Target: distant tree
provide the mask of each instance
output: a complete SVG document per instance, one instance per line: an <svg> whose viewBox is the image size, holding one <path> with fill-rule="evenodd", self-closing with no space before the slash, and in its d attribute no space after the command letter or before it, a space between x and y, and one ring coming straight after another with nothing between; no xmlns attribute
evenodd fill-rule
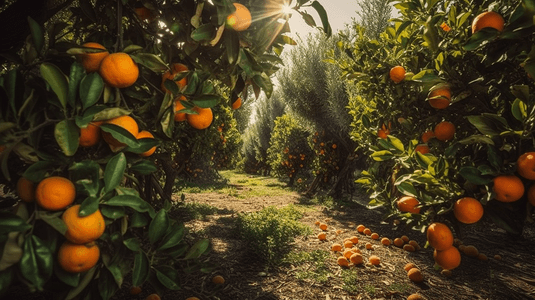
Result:
<svg viewBox="0 0 535 300"><path fill-rule="evenodd" d="M373 39L379 38L379 36L389 24L389 20L392 16L393 7L390 0L357 0L358 9L356 12L359 17L360 21L356 22L366 29L366 35Z"/></svg>

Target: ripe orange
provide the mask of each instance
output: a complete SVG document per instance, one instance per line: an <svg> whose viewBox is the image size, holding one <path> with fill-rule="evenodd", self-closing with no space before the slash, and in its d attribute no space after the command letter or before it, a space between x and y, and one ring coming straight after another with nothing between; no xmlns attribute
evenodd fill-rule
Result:
<svg viewBox="0 0 535 300"><path fill-rule="evenodd" d="M372 233L370 237L375 240L379 239L379 237L380 237L378 233Z"/></svg>
<svg viewBox="0 0 535 300"><path fill-rule="evenodd" d="M423 143L427 143L430 139L435 137L435 133L431 130L427 130L429 131L424 132L421 137L421 138L423 142Z"/></svg>
<svg viewBox="0 0 535 300"><path fill-rule="evenodd" d="M404 245L404 241L400 238L395 238L394 241L394 245L398 247L402 247Z"/></svg>
<svg viewBox="0 0 535 300"><path fill-rule="evenodd" d="M74 202L76 195L76 190L74 184L67 178L56 176L52 176L41 181L37 186L35 194L35 197L37 204L46 210L54 211L63 209Z"/></svg>
<svg viewBox="0 0 535 300"><path fill-rule="evenodd" d="M369 228L365 228L363 232L364 234L370 236L372 233L370 229Z"/></svg>
<svg viewBox="0 0 535 300"><path fill-rule="evenodd" d="M519 200L523 195L525 190L522 181L517 176L513 175L501 175L494 178L493 182L494 182L493 190L495 194L496 199L501 202L513 202Z"/></svg>
<svg viewBox="0 0 535 300"><path fill-rule="evenodd" d="M402 212L408 212L416 214L420 214L420 209L421 208L417 207L420 203L417 199L411 196L403 196L396 202L398 209Z"/></svg>
<svg viewBox="0 0 535 300"><path fill-rule="evenodd" d="M451 92L449 88L447 87L441 87L443 88L439 88L432 91L428 94L428 101L431 106L432 107L436 109L443 109L447 108L450 104L451 98Z"/></svg>
<svg viewBox="0 0 535 300"><path fill-rule="evenodd" d="M479 253L479 251L476 247L472 245L464 246L462 252L466 255L470 257L474 257L474 258L478 257Z"/></svg>
<svg viewBox="0 0 535 300"><path fill-rule="evenodd" d="M332 245L331 248L332 251L340 251L342 250L342 246L340 244L336 243Z"/></svg>
<svg viewBox="0 0 535 300"><path fill-rule="evenodd" d="M517 159L517 170L518 174L524 178L531 180L535 180L535 152L527 152L523 154Z"/></svg>
<svg viewBox="0 0 535 300"><path fill-rule="evenodd" d="M472 25L472 33L475 33L484 28L494 28L499 31L503 31L505 21L501 15L492 11L488 11L490 12L485 12L480 14L473 20Z"/></svg>
<svg viewBox="0 0 535 300"><path fill-rule="evenodd" d="M435 126L434 132L435 134L435 138L441 141L448 141L452 139L453 139L455 132L455 125L452 123L447 121L443 121Z"/></svg>
<svg viewBox="0 0 535 300"><path fill-rule="evenodd" d="M252 20L251 14L248 8L243 5L239 3L233 3L236 9L236 11L227 16L226 24L236 31L244 31L250 27Z"/></svg>
<svg viewBox="0 0 535 300"><path fill-rule="evenodd" d="M199 298L195 297L190 297L185 300L201 300Z"/></svg>
<svg viewBox="0 0 535 300"><path fill-rule="evenodd" d="M130 293L132 295L137 295L141 293L142 291L141 287L137 286L133 286L132 288L131 286Z"/></svg>
<svg viewBox="0 0 535 300"><path fill-rule="evenodd" d="M117 88L125 88L130 86L134 84L138 78L139 74L139 68L129 55L125 53L120 52L111 54L105 57L100 64L99 73L103 79L109 86Z"/></svg>
<svg viewBox="0 0 535 300"><path fill-rule="evenodd" d="M80 62L87 73L95 72L99 70L100 65L103 59L109 55L109 53L106 48L102 45L98 43L90 42L82 44L83 47L87 47L105 50L107 51L79 54L78 53L77 58Z"/></svg>
<svg viewBox="0 0 535 300"><path fill-rule="evenodd" d="M353 242L350 240L345 240L344 243L344 248L352 248L353 246Z"/></svg>
<svg viewBox="0 0 535 300"><path fill-rule="evenodd" d="M235 110L240 108L242 104L242 102L241 98L238 97L237 100L232 103L232 109Z"/></svg>
<svg viewBox="0 0 535 300"><path fill-rule="evenodd" d="M161 87L162 91L171 93L170 92L170 91L166 89L164 84L167 79L172 80L173 80L175 76L179 73L188 71L189 70L187 66L183 64L179 63L174 63L173 65L172 63L170 70L166 72L162 75L162 80ZM176 81L175 82L180 90L186 86L187 84L187 77L185 77L181 79Z"/></svg>
<svg viewBox="0 0 535 300"><path fill-rule="evenodd" d="M68 272L73 273L77 273L84 272L90 269L95 266L99 259L100 255L100 251L98 246L93 242L86 244L81 245L72 243L66 240L60 247L58 251L58 262L63 269Z"/></svg>
<svg viewBox="0 0 535 300"><path fill-rule="evenodd" d="M411 268L407 273L408 276L411 281L418 283L423 282L423 276L421 272L418 268Z"/></svg>
<svg viewBox="0 0 535 300"><path fill-rule="evenodd" d="M323 232L318 234L318 239L321 241L323 241L327 239L326 237L326 233Z"/></svg>
<svg viewBox="0 0 535 300"><path fill-rule="evenodd" d="M532 184L528 190L527 195L528 200L531 205L534 206L535 206L535 184Z"/></svg>
<svg viewBox="0 0 535 300"><path fill-rule="evenodd" d="M79 210L82 205L75 205L65 210L62 216L62 220L66 223L67 229L65 236L70 242L78 244L85 244L93 241L99 238L104 233L105 227L105 222L100 210L95 211L94 213L84 217L79 217Z"/></svg>
<svg viewBox="0 0 535 300"><path fill-rule="evenodd" d="M478 222L482 217L484 212L483 207L479 201L473 198L469 197L466 197L459 199L455 202L454 207L454 214L457 219L461 222L467 224L472 224Z"/></svg>
<svg viewBox="0 0 535 300"><path fill-rule="evenodd" d="M17 180L16 188L17 194L22 201L29 203L33 202L35 199L35 184L31 181L24 177L20 177L18 181Z"/></svg>
<svg viewBox="0 0 535 300"><path fill-rule="evenodd" d="M408 252L413 252L415 251L415 247L409 244L405 244L403 247L403 251L404 250Z"/></svg>
<svg viewBox="0 0 535 300"><path fill-rule="evenodd" d="M381 239L381 243L386 246L389 246L391 243L390 239L389 239L385 237Z"/></svg>
<svg viewBox="0 0 535 300"><path fill-rule="evenodd" d="M408 263L404 266L404 270L408 272L409 270L413 268L417 268L415 264L413 263Z"/></svg>
<svg viewBox="0 0 535 300"><path fill-rule="evenodd" d="M146 297L145 300L161 300L160 296L158 294L154 293L155 294L152 294ZM197 297L193 297L193 299L187 298L191 300L192 300L196 298Z"/></svg>
<svg viewBox="0 0 535 300"><path fill-rule="evenodd" d="M213 120L213 114L211 109L210 108L206 108L194 107L193 110L194 110L199 114L187 114L187 120L190 125L195 128L200 130L208 128L211 124Z"/></svg>
<svg viewBox="0 0 535 300"><path fill-rule="evenodd" d="M416 152L420 152L422 154L426 154L430 152L429 146L426 144L420 144L416 146L415 151Z"/></svg>
<svg viewBox="0 0 535 300"><path fill-rule="evenodd" d="M365 245L365 248L368 250L373 250L373 245L369 242L368 241Z"/></svg>
<svg viewBox="0 0 535 300"><path fill-rule="evenodd" d="M396 66L392 68L389 73L390 78L393 82L398 83L404 80L406 71L405 71L404 67L400 66Z"/></svg>
<svg viewBox="0 0 535 300"><path fill-rule="evenodd" d="M496 254L496 256L495 254L493 258L496 260L502 260L502 257L500 255Z"/></svg>
<svg viewBox="0 0 535 300"><path fill-rule="evenodd" d="M439 250L435 249L433 256L436 263L442 267L444 269L450 270L454 269L460 265L461 260L461 256L457 248L456 248L452 246L444 250Z"/></svg>
<svg viewBox="0 0 535 300"><path fill-rule="evenodd" d="M353 242L353 244L357 245L359 240L357 236L353 236L348 239L352 242Z"/></svg>
<svg viewBox="0 0 535 300"><path fill-rule="evenodd" d="M338 265L339 265L343 267L347 267L349 264L349 263L346 257L342 256L338 257L337 260Z"/></svg>
<svg viewBox="0 0 535 300"><path fill-rule="evenodd" d="M343 256L347 259L351 259L350 258L355 252L351 249L346 248L343 252Z"/></svg>
<svg viewBox="0 0 535 300"><path fill-rule="evenodd" d="M416 250L418 250L420 246L419 245L416 241L412 240L411 239L408 243L408 244L413 246Z"/></svg>
<svg viewBox="0 0 535 300"><path fill-rule="evenodd" d="M136 137L137 139L146 138L154 138L154 137L151 132L145 131L140 131ZM147 157L153 154L156 150L156 145L148 150L140 154L140 156L145 157Z"/></svg>
<svg viewBox="0 0 535 300"><path fill-rule="evenodd" d="M174 120L178 122L185 121L186 119L186 113L179 113L179 111L185 109L185 106L179 101L187 101L186 97L182 96L179 96L181 97L175 99L174 102Z"/></svg>
<svg viewBox="0 0 535 300"><path fill-rule="evenodd" d="M373 255L369 257L369 262L373 265L379 265L380 263L380 258L377 256Z"/></svg>
<svg viewBox="0 0 535 300"><path fill-rule="evenodd" d="M139 130L137 123L133 118L127 115L123 115L109 120L105 122L108 124L113 124L121 127L125 129L129 132L135 137L137 137ZM102 138L108 143L110 147L113 151L121 147L126 146L114 138L111 134L106 132L102 132Z"/></svg>
<svg viewBox="0 0 535 300"><path fill-rule="evenodd" d="M401 235L401 239L406 243L410 241L409 237L405 235L403 235L402 237Z"/></svg>
<svg viewBox="0 0 535 300"><path fill-rule="evenodd" d="M84 147L90 147L96 145L99 141L101 136L100 125L103 123L100 121L96 122L91 122L84 128L80 128L79 146Z"/></svg>
<svg viewBox="0 0 535 300"><path fill-rule="evenodd" d="M366 227L365 226L361 224L362 225L358 225L357 228L356 226L357 232L362 233L364 232L362 231L364 231Z"/></svg>
<svg viewBox="0 0 535 300"><path fill-rule="evenodd" d="M337 144L333 144L332 147L332 149L336 149L337 148Z"/></svg>
<svg viewBox="0 0 535 300"><path fill-rule="evenodd" d="M430 245L434 248L438 250L444 250L450 248L453 244L453 235L451 231L448 226L442 223L437 222L430 225L427 230L427 239Z"/></svg>
<svg viewBox="0 0 535 300"><path fill-rule="evenodd" d="M481 253L479 253L479 256L478 254L477 259L483 261L487 261L488 259L488 258L485 254Z"/></svg>
<svg viewBox="0 0 535 300"><path fill-rule="evenodd" d="M426 298L425 298L419 294L415 293L416 294L412 294L407 297L407 300L426 300Z"/></svg>
<svg viewBox="0 0 535 300"><path fill-rule="evenodd" d="M225 281L224 277L220 275L217 275L212 278L212 282L215 284L220 285L225 283Z"/></svg>
<svg viewBox="0 0 535 300"><path fill-rule="evenodd" d="M358 253L355 253L351 255L350 260L353 264L358 265L363 264L364 260L362 255Z"/></svg>
<svg viewBox="0 0 535 300"><path fill-rule="evenodd" d="M324 223L320 223L319 228L322 230L326 231L328 227L328 225Z"/></svg>

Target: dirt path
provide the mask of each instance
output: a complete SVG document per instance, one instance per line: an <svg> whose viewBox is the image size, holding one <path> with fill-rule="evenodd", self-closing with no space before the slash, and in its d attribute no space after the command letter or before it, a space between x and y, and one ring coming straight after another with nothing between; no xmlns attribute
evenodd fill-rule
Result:
<svg viewBox="0 0 535 300"><path fill-rule="evenodd" d="M195 235L210 238L214 246L209 260L217 266L214 272L199 278L198 274L187 279L181 284L189 289L180 293L180 297L196 296L203 300L303 299L339 300L360 299L406 299L408 295L416 292L430 299L535 299L535 235L532 227L528 229L527 239L519 240L510 239L504 232L484 222L463 229L463 243L474 245L490 258L487 262L463 256L461 266L453 271L453 277L446 277L433 267L432 250L423 248L419 251L410 253L394 246L386 247L367 236L356 233L355 225L364 224L378 234L392 239L405 235L418 242L421 246L425 245L425 237L422 233L381 223L381 211L367 209L357 203L364 203L365 199L357 199L356 204L328 209L320 205L309 205L301 221L314 229L314 234L298 238L294 243L292 253L327 253L323 264L318 266L317 261L304 261L275 268L268 268L247 252L246 244L238 238L234 230L236 213L256 211L271 205L279 206L302 203L306 200L295 193L269 196L240 197L244 192L254 187L238 185L233 186L236 192L232 196L215 192L185 194L185 202L216 207L218 211L201 219L190 220L186 224ZM359 246L365 258L373 254L381 257L381 266L368 265L347 270L336 265L336 254L329 250L331 244L354 235L359 236ZM402 267L409 262L415 263L422 271L425 281L420 284L411 283ZM321 231L313 223L317 220L328 221L328 242L320 242L315 236ZM223 287L214 286L210 281L214 274L224 275L226 282ZM374 246L374 250L365 250L363 245L369 242ZM166 299L182 299L172 292ZM495 254L502 255L502 260L493 259ZM340 235L335 234L336 230L341 230Z"/></svg>

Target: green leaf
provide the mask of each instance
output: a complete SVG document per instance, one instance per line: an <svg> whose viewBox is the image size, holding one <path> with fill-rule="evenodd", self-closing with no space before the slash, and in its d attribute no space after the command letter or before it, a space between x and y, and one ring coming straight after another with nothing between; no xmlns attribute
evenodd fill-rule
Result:
<svg viewBox="0 0 535 300"><path fill-rule="evenodd" d="M459 174L465 179L470 182L477 185L484 185L489 184L493 180L482 176L480 172L476 167L468 166L464 166L459 170Z"/></svg>
<svg viewBox="0 0 535 300"><path fill-rule="evenodd" d="M104 190L106 194L116 188L121 182L123 178L126 167L127 161L124 153L119 153L110 159L107 164L105 170L104 175L104 179L105 187Z"/></svg>
<svg viewBox="0 0 535 300"><path fill-rule="evenodd" d="M387 150L383 150L381 151L377 151L371 154L372 159L373 159L376 161L385 161L390 159L393 158L392 152L391 152Z"/></svg>
<svg viewBox="0 0 535 300"><path fill-rule="evenodd" d="M72 164L69 170L72 171L73 180L78 186L76 190L86 192L83 193L93 197L97 197L101 187L100 178L100 165L96 161L92 160L86 160ZM79 189L79 185L83 185L83 190Z"/></svg>
<svg viewBox="0 0 535 300"><path fill-rule="evenodd" d="M100 207L101 213L107 218L115 220L122 217L126 215L126 211L124 207L116 207L104 205Z"/></svg>
<svg viewBox="0 0 535 300"><path fill-rule="evenodd" d="M124 240L123 243L127 248L134 252L141 251L142 248L141 247L142 245L138 238L129 238L131 239Z"/></svg>
<svg viewBox="0 0 535 300"><path fill-rule="evenodd" d="M488 161L490 162L491 166L495 168L496 170L500 170L503 166L503 160L495 148L489 145L487 148L487 153Z"/></svg>
<svg viewBox="0 0 535 300"><path fill-rule="evenodd" d="M1 296L10 288L12 281L14 277L14 268L8 268L8 269L1 271L0 272L0 296Z"/></svg>
<svg viewBox="0 0 535 300"><path fill-rule="evenodd" d="M139 53L135 54L132 54L131 56L133 60L137 63L142 65L146 67L152 71L156 73L158 73L169 70L168 69L168 67L166 63L158 56L154 54L150 53Z"/></svg>
<svg viewBox="0 0 535 300"><path fill-rule="evenodd" d="M0 211L0 235L3 235L12 232L22 232L30 229L32 226L26 223L23 219L16 215L11 213Z"/></svg>
<svg viewBox="0 0 535 300"><path fill-rule="evenodd" d="M167 210L161 209L155 216L151 222L149 226L149 243L154 244L163 237L168 229L169 225L169 218L167 214Z"/></svg>
<svg viewBox="0 0 535 300"><path fill-rule="evenodd" d="M252 81L257 85L265 92L267 97L270 98L273 91L273 84L270 79L266 74L262 73L261 75L257 75L253 76Z"/></svg>
<svg viewBox="0 0 535 300"><path fill-rule="evenodd" d="M190 249L186 255L184 259L190 259L199 258L208 248L209 244L209 240L207 239L201 239L196 242Z"/></svg>
<svg viewBox="0 0 535 300"><path fill-rule="evenodd" d="M103 203L111 206L120 206L129 207L133 209L138 212L148 212L153 214L154 211L150 204L145 201L141 198L137 196L129 195L119 195L114 197Z"/></svg>
<svg viewBox="0 0 535 300"><path fill-rule="evenodd" d="M158 248L159 251L165 250L176 246L181 242L184 236L185 232L185 227L183 223L175 223L167 230L167 234L163 237L162 241L165 241Z"/></svg>
<svg viewBox="0 0 535 300"><path fill-rule="evenodd" d="M473 135L459 141L458 143L467 145L468 144L483 144L494 145L494 141L490 137L483 135Z"/></svg>
<svg viewBox="0 0 535 300"><path fill-rule="evenodd" d="M60 218L61 212L38 211L37 211L36 214L37 214L37 218L42 220L63 235L65 235L66 231L67 231L67 227L63 220Z"/></svg>
<svg viewBox="0 0 535 300"><path fill-rule="evenodd" d="M525 85L515 85L511 87L511 93L522 101L527 102L529 102L530 97L529 86Z"/></svg>
<svg viewBox="0 0 535 300"><path fill-rule="evenodd" d="M56 163L51 161L39 161L35 163L34 163L28 167L22 176L34 182L39 182L44 179L47 173L53 170L53 169L56 165Z"/></svg>
<svg viewBox="0 0 535 300"><path fill-rule="evenodd" d="M174 117L174 113L169 110L165 112L160 121L160 125L162 126L162 130L164 133L168 138L172 138L173 136L174 124L175 126Z"/></svg>
<svg viewBox="0 0 535 300"><path fill-rule="evenodd" d="M327 14L323 6L317 1L312 1L311 6L316 10L319 15L323 25L324 32L326 33L327 37L331 37L332 31L331 27L329 23Z"/></svg>
<svg viewBox="0 0 535 300"><path fill-rule="evenodd" d="M67 77L62 72L56 65L49 63L45 62L40 65L40 71L41 75L45 81L49 84L52 89L57 96L63 108L65 109L68 99L68 90L69 92Z"/></svg>
<svg viewBox="0 0 535 300"><path fill-rule="evenodd" d="M150 218L145 214L134 211L134 212L131 217L130 222L130 227L137 228L144 227L148 225L150 221Z"/></svg>
<svg viewBox="0 0 535 300"><path fill-rule="evenodd" d="M527 106L523 101L518 98L516 98L512 105L511 111L514 118L522 122L526 117L527 119Z"/></svg>
<svg viewBox="0 0 535 300"><path fill-rule="evenodd" d="M79 63L78 62L74 62L71 66L68 84L68 102L70 106L74 108L76 105L76 101L78 93L79 86L81 81L85 74L83 66Z"/></svg>
<svg viewBox="0 0 535 300"><path fill-rule="evenodd" d="M139 145L139 146L135 148L127 147L123 150L125 151L132 152L138 154L143 153L149 150L153 147L159 145L160 143L157 139L148 137L146 138L141 138L137 140Z"/></svg>
<svg viewBox="0 0 535 300"><path fill-rule="evenodd" d="M103 92L104 88L104 83L101 76L96 72L88 74L81 80L80 87L80 98L82 102L83 108L86 109L92 106L97 103L101 96Z"/></svg>
<svg viewBox="0 0 535 300"><path fill-rule="evenodd" d="M136 254L134 258L134 264L132 276L132 285L135 286L141 286L148 278L150 274L149 270L150 268L150 263L148 259L146 254L142 251L141 251L137 253Z"/></svg>
<svg viewBox="0 0 535 300"><path fill-rule="evenodd" d="M498 31L496 29L490 28L485 28L481 30L472 35L468 41L463 47L465 51L473 51L497 36Z"/></svg>
<svg viewBox="0 0 535 300"><path fill-rule="evenodd" d="M306 24L312 27L316 27L317 26L315 21L313 17L309 14L305 12L298 11L301 15Z"/></svg>
<svg viewBox="0 0 535 300"><path fill-rule="evenodd" d="M180 288L181 287L177 284L178 278L178 273L173 267L164 265L165 266L159 266L155 268L156 272L156 277L158 278L159 282L163 284L166 288L173 290L179 290Z"/></svg>
<svg viewBox="0 0 535 300"><path fill-rule="evenodd" d="M54 265L54 274L64 283L72 287L76 287L79 285L80 281L80 273L71 273L66 271L56 262Z"/></svg>
<svg viewBox="0 0 535 300"><path fill-rule="evenodd" d="M205 94L194 98L190 101L197 106L203 108L211 108L218 104L220 100L220 96L216 94Z"/></svg>
<svg viewBox="0 0 535 300"><path fill-rule="evenodd" d="M403 182L397 185L397 187L398 191L404 195L413 197L418 198L418 193L417 191L411 183L407 182Z"/></svg>
<svg viewBox="0 0 535 300"><path fill-rule="evenodd" d="M90 196L85 199L81 204L78 216L83 217L90 215L94 213L98 210L99 206L99 200L101 200L97 197L92 197Z"/></svg>
<svg viewBox="0 0 535 300"><path fill-rule="evenodd" d="M116 292L119 288L114 279L113 274L106 268L101 268L100 271L98 281L98 290L103 300L109 300Z"/></svg>
<svg viewBox="0 0 535 300"><path fill-rule="evenodd" d="M65 296L65 300L71 300L73 299L85 289L92 280L94 276L97 269L97 267L95 266L86 272L81 279L78 285L69 291L67 295Z"/></svg>
<svg viewBox="0 0 535 300"><path fill-rule="evenodd" d="M200 26L198 28L191 32L191 38L195 41L199 42L206 41L204 42L212 40L215 37L216 29L212 24L208 23Z"/></svg>
<svg viewBox="0 0 535 300"><path fill-rule="evenodd" d="M39 54L42 50L44 45L44 39L45 39L42 27L33 19L29 16L27 18L29 23L32 39L36 49Z"/></svg>
<svg viewBox="0 0 535 300"><path fill-rule="evenodd" d="M112 108L105 108L101 110L100 110L94 114L93 121L104 121L112 119L121 116L130 114L130 111L124 109L119 107L114 107ZM87 109L90 110L91 108Z"/></svg>
<svg viewBox="0 0 535 300"><path fill-rule="evenodd" d="M49 248L43 243L41 239L34 235L30 235L25 240L23 246L23 255L19 264L21 275L40 291L44 290L44 286L53 273L53 256Z"/></svg>
<svg viewBox="0 0 535 300"><path fill-rule="evenodd" d="M109 133L118 141L132 148L138 148L139 144L135 136L127 130L117 125L113 124L109 124L104 123L100 127L102 131Z"/></svg>
<svg viewBox="0 0 535 300"><path fill-rule="evenodd" d="M239 37L238 33L232 30L228 30L227 33L225 37L225 46L227 57L227 59L230 65L234 65L237 62L239 55L240 52Z"/></svg>
<svg viewBox="0 0 535 300"><path fill-rule="evenodd" d="M491 136L498 135L505 129L501 120L495 118L489 117L491 115L487 115L473 116L467 116L468 121L478 129L482 134ZM499 119L500 117L495 116Z"/></svg>
<svg viewBox="0 0 535 300"><path fill-rule="evenodd" d="M157 168L153 161L147 160L141 160L130 167L129 170L133 172L136 172L142 175L148 175L152 173L153 172L157 171Z"/></svg>
<svg viewBox="0 0 535 300"><path fill-rule="evenodd" d="M56 124L54 132L55 139L65 155L68 156L73 156L76 152L78 148L79 144L79 133L78 128L73 120L63 120Z"/></svg>
<svg viewBox="0 0 535 300"><path fill-rule="evenodd" d="M394 146L397 150L404 151L404 146L402 142L397 138L391 135L388 135L387 137L389 142Z"/></svg>

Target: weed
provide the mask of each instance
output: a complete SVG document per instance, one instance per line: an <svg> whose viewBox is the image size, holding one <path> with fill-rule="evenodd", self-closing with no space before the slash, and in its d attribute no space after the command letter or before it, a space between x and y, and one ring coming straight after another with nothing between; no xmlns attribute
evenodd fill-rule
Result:
<svg viewBox="0 0 535 300"><path fill-rule="evenodd" d="M328 268L327 262L330 256L329 251L319 250L315 250L311 252L304 251L298 252L290 252L282 259L282 263L287 264L291 264L295 266L297 270L295 272L295 277L300 280L309 279L313 280L319 283L324 283L332 276L332 272Z"/></svg>
<svg viewBox="0 0 535 300"><path fill-rule="evenodd" d="M410 290L411 288L411 286L409 284L405 283L394 283L387 287L391 291L396 291L401 293L405 293L405 292Z"/></svg>
<svg viewBox="0 0 535 300"><path fill-rule="evenodd" d="M350 268L352 269L342 270L341 276L343 279L343 289L348 292L352 294L357 294L360 289L358 284L357 286L358 274L358 270L354 268Z"/></svg>
<svg viewBox="0 0 535 300"><path fill-rule="evenodd" d="M289 249L290 244L296 236L303 235L308 235L312 233L311 228L299 222L303 214L295 205L289 205L279 209L273 206L267 207L257 212L239 214L236 222L237 231L241 238L247 242L250 249L263 260L270 264L277 264L283 256Z"/></svg>
<svg viewBox="0 0 535 300"><path fill-rule="evenodd" d="M218 212L218 208L210 205L209 204L192 202L193 203L185 203L181 205L175 206L175 210L172 214L176 213L186 219L189 220L195 219L200 220L206 220L208 215L213 215Z"/></svg>

